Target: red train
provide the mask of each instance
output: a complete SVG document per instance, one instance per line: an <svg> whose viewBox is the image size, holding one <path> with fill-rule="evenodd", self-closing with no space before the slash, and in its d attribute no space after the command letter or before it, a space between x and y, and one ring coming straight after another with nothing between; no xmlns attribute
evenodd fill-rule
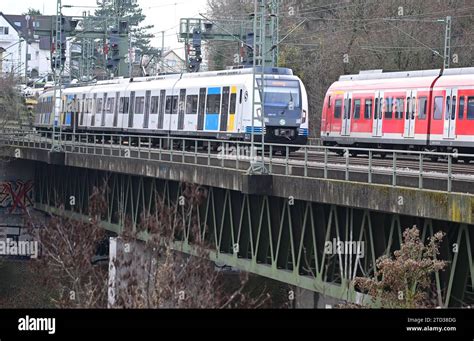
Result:
<svg viewBox="0 0 474 341"><path fill-rule="evenodd" d="M324 144L328 146L348 146L366 148L428 150L433 151L468 153L474 153L474 68L460 68L456 69L385 73L380 70L362 72L358 75L343 76L331 86L325 98L322 116L322 128L321 134Z"/></svg>

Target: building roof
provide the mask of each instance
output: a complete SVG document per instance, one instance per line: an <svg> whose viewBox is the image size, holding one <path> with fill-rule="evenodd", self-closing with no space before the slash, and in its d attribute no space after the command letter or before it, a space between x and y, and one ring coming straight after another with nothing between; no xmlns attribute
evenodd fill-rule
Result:
<svg viewBox="0 0 474 341"><path fill-rule="evenodd" d="M38 15L34 15L30 16L30 20L27 22L25 15L12 15L4 14L0 12L0 13L10 24L22 37L28 37L28 39L34 39L34 30L51 30L53 20L54 16Z"/></svg>

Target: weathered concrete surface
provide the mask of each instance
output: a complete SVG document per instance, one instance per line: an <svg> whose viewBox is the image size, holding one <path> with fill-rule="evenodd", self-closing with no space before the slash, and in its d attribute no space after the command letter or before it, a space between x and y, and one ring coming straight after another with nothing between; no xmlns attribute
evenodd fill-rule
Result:
<svg viewBox="0 0 474 341"><path fill-rule="evenodd" d="M299 200L324 203L383 212L448 221L469 224L474 224L474 195L421 190L410 188L366 184L333 180L325 180L302 178L290 178L282 176L274 176L273 186L274 190L273 195L280 197L293 197Z"/></svg>
<svg viewBox="0 0 474 341"><path fill-rule="evenodd" d="M274 175L271 187L263 194L286 198L292 197L297 200L324 203L382 212L469 224L474 224L474 195L442 192L384 185L373 185L354 182ZM65 154L64 166L86 168L111 172L164 179L198 184L212 187L228 189L241 192L248 192L250 184L242 171L230 170L217 167L209 167L154 161L150 161L108 156L72 154ZM34 149L22 148L21 158L50 163L53 162L47 151L38 151Z"/></svg>

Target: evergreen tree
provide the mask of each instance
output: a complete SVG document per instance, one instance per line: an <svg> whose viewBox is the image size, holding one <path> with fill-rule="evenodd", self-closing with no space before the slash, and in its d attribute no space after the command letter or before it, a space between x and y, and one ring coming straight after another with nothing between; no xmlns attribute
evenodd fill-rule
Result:
<svg viewBox="0 0 474 341"><path fill-rule="evenodd" d="M102 17L118 17L122 20L127 20L129 24L129 28L132 38L132 46L141 50L143 54L152 54L156 52L154 48L150 45L153 35L147 32L155 26L151 25L139 26L146 18L137 1L131 0L96 0L99 7L95 12L95 16Z"/></svg>
<svg viewBox="0 0 474 341"><path fill-rule="evenodd" d="M32 8L28 8L28 11L22 14L24 16L28 15L33 16L39 16L43 14L40 11L40 10Z"/></svg>

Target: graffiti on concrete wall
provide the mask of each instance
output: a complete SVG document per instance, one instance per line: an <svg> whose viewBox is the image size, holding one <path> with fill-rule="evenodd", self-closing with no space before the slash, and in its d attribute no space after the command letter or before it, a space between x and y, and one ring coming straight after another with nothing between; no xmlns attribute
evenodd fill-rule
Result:
<svg viewBox="0 0 474 341"><path fill-rule="evenodd" d="M18 180L16 181L0 181L0 208L7 209L9 214L21 214L26 212L27 208L33 206L33 181L26 181Z"/></svg>

